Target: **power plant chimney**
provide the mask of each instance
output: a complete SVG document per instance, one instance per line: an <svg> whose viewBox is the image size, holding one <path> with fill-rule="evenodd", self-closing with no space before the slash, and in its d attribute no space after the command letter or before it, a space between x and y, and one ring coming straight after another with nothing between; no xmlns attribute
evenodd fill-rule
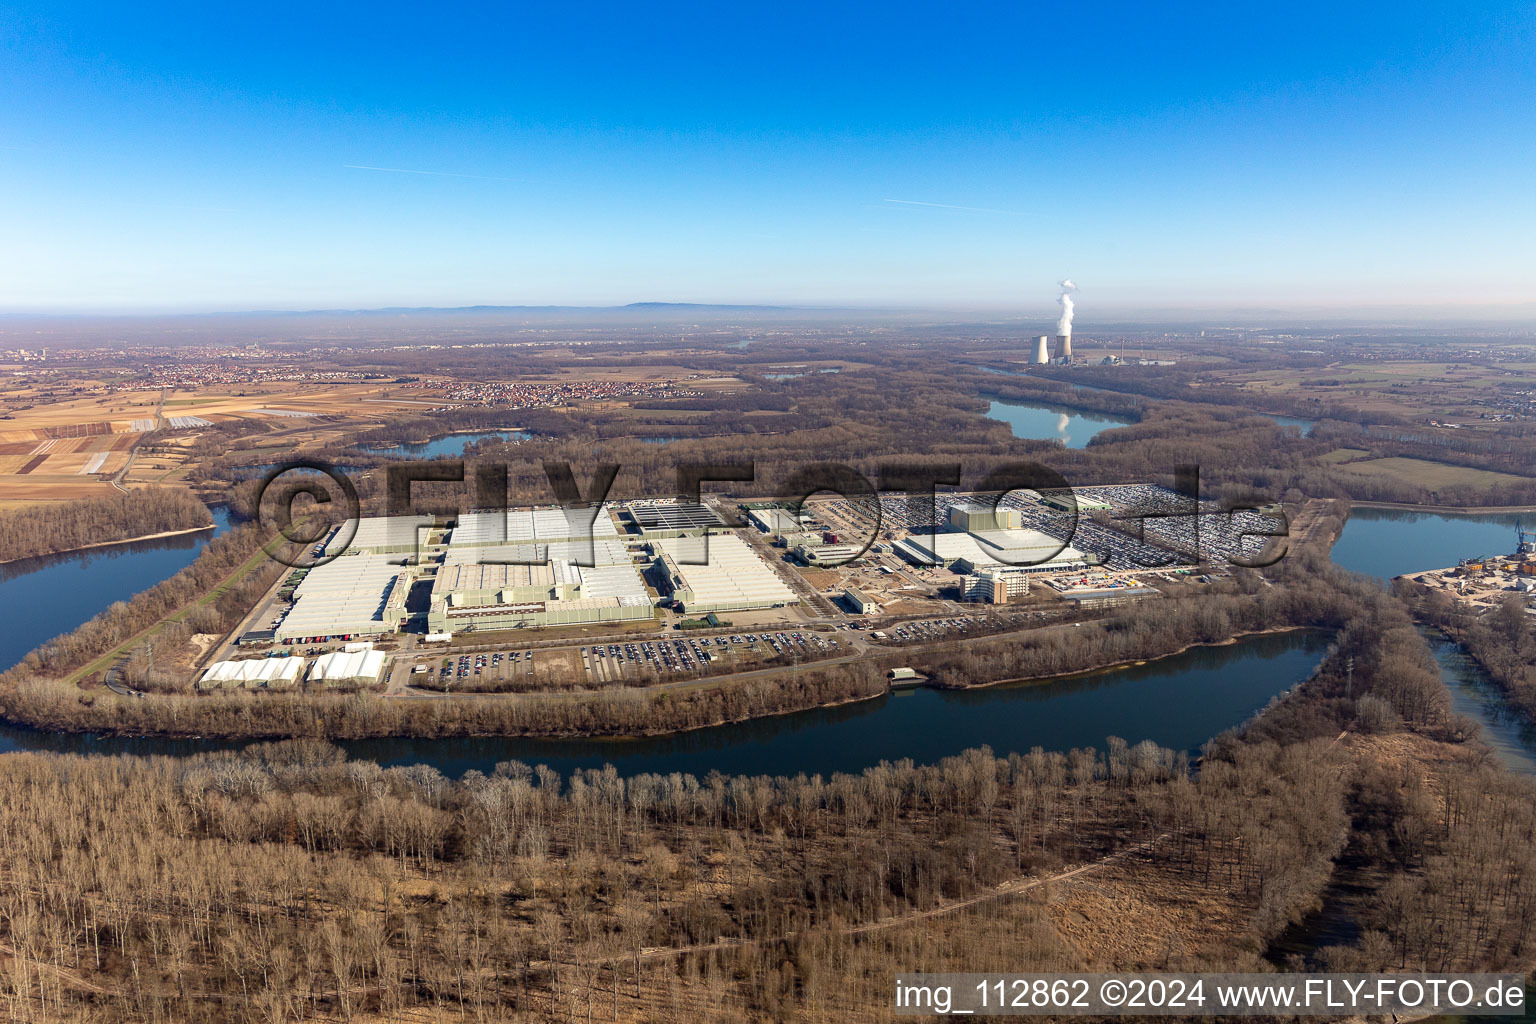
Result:
<svg viewBox="0 0 1536 1024"><path fill-rule="evenodd" d="M1065 279L1058 283L1061 290L1057 300L1062 312L1058 321L1056 337L1059 357L1063 362L1071 362L1071 336L1074 304L1070 294L1078 288L1072 280Z"/></svg>
<svg viewBox="0 0 1536 1024"><path fill-rule="evenodd" d="M1050 360L1049 340L1048 336L1039 336L1037 340L1033 357L1030 362L1039 365L1044 365L1049 364Z"/></svg>

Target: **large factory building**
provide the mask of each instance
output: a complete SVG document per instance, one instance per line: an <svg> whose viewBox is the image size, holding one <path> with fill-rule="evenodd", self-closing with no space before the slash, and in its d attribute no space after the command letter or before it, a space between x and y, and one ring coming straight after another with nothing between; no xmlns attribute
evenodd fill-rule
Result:
<svg viewBox="0 0 1536 1024"><path fill-rule="evenodd" d="M589 520L590 510L555 509L465 514L449 536L446 553L433 581L427 629L445 633L530 627L652 619L654 602L643 581L635 555L624 542L606 508Z"/></svg>
<svg viewBox="0 0 1536 1024"><path fill-rule="evenodd" d="M620 509L630 532L625 535L610 510L548 508L466 513L456 517L386 517L361 519L338 529L326 543L346 546L343 554L308 571L292 593L292 607L273 629L274 640L287 644L378 638L410 626L444 634L560 625L653 620L658 590L691 611L740 610L796 604L794 592L707 506L665 501L640 501ZM701 532L712 527L709 566L684 565L679 546L702 549ZM643 573L654 557L660 562L657 592L648 588Z"/></svg>
<svg viewBox="0 0 1536 1024"><path fill-rule="evenodd" d="M1022 573L1054 572L1083 568L1095 563L1092 557L1039 531L1018 527L1019 513L1016 509L962 505L951 508L948 518L949 531L936 533L916 532L893 545L893 550L904 559L921 566L943 565L963 575L975 575L992 568L1012 568Z"/></svg>
<svg viewBox="0 0 1536 1024"><path fill-rule="evenodd" d="M328 539L327 544L346 544L347 552L309 571L293 593L291 608L274 630L274 639L283 643L301 643L327 639L377 637L396 632L406 619L406 599L418 569L410 564L419 536L433 527L428 517L376 517L357 520L354 534L351 522L342 526Z"/></svg>
<svg viewBox="0 0 1536 1024"><path fill-rule="evenodd" d="M451 633L524 627L644 620L653 618L653 602L628 549L619 540L609 539L594 541L589 552L596 565L577 565L588 553L580 541L555 542L551 544L468 549L450 547L433 583L428 625L429 631Z"/></svg>
<svg viewBox="0 0 1536 1024"><path fill-rule="evenodd" d="M707 564L698 564L706 558L705 537L695 536L657 539L651 543L658 557L655 573L659 585L681 609L691 614L779 607L798 604L798 597L745 541L732 533L711 533L707 539Z"/></svg>

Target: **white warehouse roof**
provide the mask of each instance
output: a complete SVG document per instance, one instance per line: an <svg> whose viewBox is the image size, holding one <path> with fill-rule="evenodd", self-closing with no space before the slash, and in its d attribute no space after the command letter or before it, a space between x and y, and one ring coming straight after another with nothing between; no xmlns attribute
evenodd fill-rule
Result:
<svg viewBox="0 0 1536 1024"><path fill-rule="evenodd" d="M312 569L294 592L294 605L275 630L278 639L384 633L396 630L410 584L410 572L400 563L401 555L356 554L342 556Z"/></svg>
<svg viewBox="0 0 1536 1024"><path fill-rule="evenodd" d="M371 683L378 682L382 676L386 657L384 653L376 650L333 652L316 658L310 669L308 677L311 682L356 682Z"/></svg>
<svg viewBox="0 0 1536 1024"><path fill-rule="evenodd" d="M732 533L710 533L708 537L707 564L687 564L688 560L699 560L705 556L704 537L686 537L653 540L657 548L669 557L684 585L693 592L692 605L703 608L760 607L771 604L790 604L799 602L797 596L744 540Z"/></svg>
<svg viewBox="0 0 1536 1024"><path fill-rule="evenodd" d="M198 684L200 688L207 689L218 685L279 686L296 684L303 674L305 660L300 657L287 657L234 661L222 661L214 663L205 671Z"/></svg>
<svg viewBox="0 0 1536 1024"><path fill-rule="evenodd" d="M477 546L503 544L525 544L559 542L590 537L599 539L619 537L618 529L608 509L605 505L596 511L595 518L591 508L566 509L561 507L533 509L522 508L503 511L472 512L461 515L449 538L450 546Z"/></svg>

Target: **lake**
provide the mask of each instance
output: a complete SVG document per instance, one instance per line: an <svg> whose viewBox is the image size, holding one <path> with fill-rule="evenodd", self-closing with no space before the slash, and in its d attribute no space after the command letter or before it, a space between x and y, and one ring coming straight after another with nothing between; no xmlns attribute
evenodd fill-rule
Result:
<svg viewBox="0 0 1536 1024"><path fill-rule="evenodd" d="M47 556L0 565L0 611L6 626L0 633L0 665L7 669L46 640L71 631L118 600L125 600L165 579L191 563L210 539L229 528L227 509L214 509L215 528L196 533Z"/></svg>
<svg viewBox="0 0 1536 1024"><path fill-rule="evenodd" d="M516 429L454 433L437 436L421 442L404 443L392 446L380 445L359 445L357 450L371 454L413 459L428 459L440 457L462 455L470 445L486 440L522 440L528 436L527 432Z"/></svg>
<svg viewBox="0 0 1536 1024"><path fill-rule="evenodd" d="M1454 566L1459 560L1483 554L1505 554L1516 548L1515 524L1520 517L1513 515L1455 515L1368 508L1355 508L1333 549L1332 560L1342 567L1386 580L1407 573Z"/></svg>
<svg viewBox="0 0 1536 1024"><path fill-rule="evenodd" d="M427 762L454 778L473 768L487 773L501 760L546 764L563 774L612 762L622 775L662 772L788 775L858 771L884 761L908 757L925 764L986 743L1000 756L1040 746L1053 751L1092 746L1103 750L1107 736L1116 735L1133 744L1144 739L1193 754L1209 738L1248 719L1277 695L1306 678L1320 659L1331 638L1315 631L1248 637L1233 644L1198 648L1148 664L1029 684L1011 684L960 691L912 690L857 703L652 738L625 740L533 740L502 738L361 740L338 744L351 756L393 765ZM0 727L0 749L179 755L231 745L204 741L59 735Z"/></svg>
<svg viewBox="0 0 1536 1024"><path fill-rule="evenodd" d="M1050 404L1009 402L991 400L986 417L1008 423L1015 438L1058 439L1068 448L1079 449L1086 447L1089 441L1103 430L1130 424L1132 420L1101 413L1088 413Z"/></svg>

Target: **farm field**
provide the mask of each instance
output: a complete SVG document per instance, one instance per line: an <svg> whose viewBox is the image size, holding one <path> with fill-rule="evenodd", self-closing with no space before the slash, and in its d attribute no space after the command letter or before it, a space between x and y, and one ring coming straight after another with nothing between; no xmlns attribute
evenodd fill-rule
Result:
<svg viewBox="0 0 1536 1024"><path fill-rule="evenodd" d="M378 425L437 403L432 389L412 389L405 398L389 385L288 383L251 384L205 389L110 391L105 381L85 381L65 395L57 388L28 387L0 394L0 506L98 496L111 486L110 479L124 468L141 437L153 430L167 431L153 453L142 453L123 482L130 486L174 483L188 468L185 451L209 426L240 420L259 422L269 431L247 445L290 451L330 441L351 430Z"/></svg>
<svg viewBox="0 0 1536 1024"><path fill-rule="evenodd" d="M1479 488L1505 484L1524 483L1525 478L1510 474L1451 465L1406 457L1392 457L1352 463L1343 468L1349 472L1384 477L1433 488L1459 486Z"/></svg>
<svg viewBox="0 0 1536 1024"><path fill-rule="evenodd" d="M1495 400L1523 386L1524 363L1505 363L1491 366L1464 363L1415 361L1340 363L1306 370L1218 371L1210 374L1212 380L1261 394L1347 405L1353 409L1423 417L1439 417L1462 420L1465 427L1477 428L1479 414L1490 409Z"/></svg>

